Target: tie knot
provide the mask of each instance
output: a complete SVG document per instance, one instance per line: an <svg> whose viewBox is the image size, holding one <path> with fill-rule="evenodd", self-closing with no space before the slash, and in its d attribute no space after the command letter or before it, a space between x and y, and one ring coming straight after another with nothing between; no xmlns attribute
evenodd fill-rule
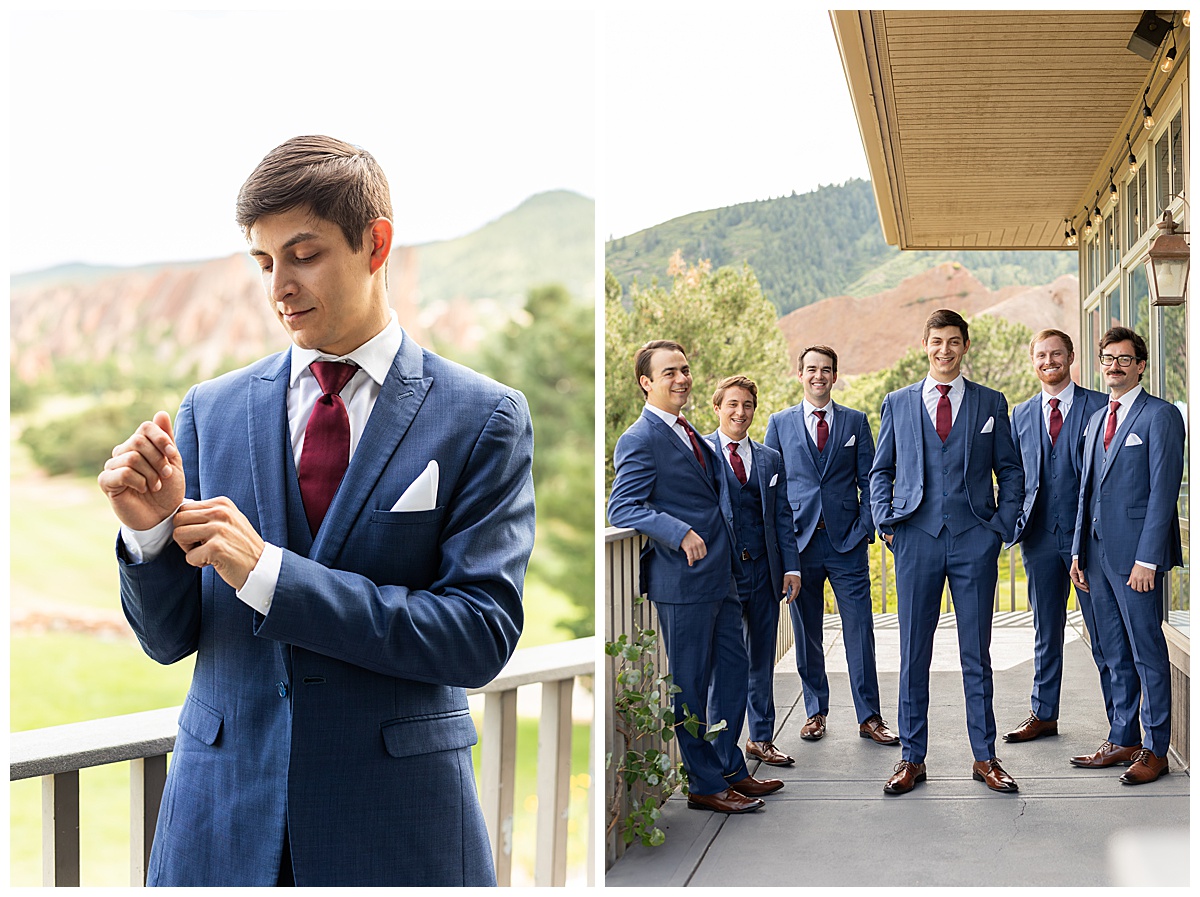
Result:
<svg viewBox="0 0 1200 897"><path fill-rule="evenodd" d="M1113 414L1117 413L1120 406L1120 402L1116 400L1110 401L1110 409Z"/></svg>
<svg viewBox="0 0 1200 897"><path fill-rule="evenodd" d="M690 426L686 420L681 414L677 418L677 423L687 431L691 430Z"/></svg>
<svg viewBox="0 0 1200 897"><path fill-rule="evenodd" d="M1048 400L1049 406L1056 411L1059 405L1060 401L1057 397L1053 397Z"/></svg>
<svg viewBox="0 0 1200 897"><path fill-rule="evenodd" d="M937 384L937 388L941 393L942 397L946 397L951 388L950 384Z"/></svg>
<svg viewBox="0 0 1200 897"><path fill-rule="evenodd" d="M727 447L731 454L737 452L739 444L738 442L729 442Z"/></svg>
<svg viewBox="0 0 1200 897"><path fill-rule="evenodd" d="M817 416L819 419L824 420L826 412L825 410L813 410L813 414Z"/></svg>
<svg viewBox="0 0 1200 897"><path fill-rule="evenodd" d="M328 361L314 361L310 367L320 387L325 395L338 395L358 370L357 366L349 363Z"/></svg>

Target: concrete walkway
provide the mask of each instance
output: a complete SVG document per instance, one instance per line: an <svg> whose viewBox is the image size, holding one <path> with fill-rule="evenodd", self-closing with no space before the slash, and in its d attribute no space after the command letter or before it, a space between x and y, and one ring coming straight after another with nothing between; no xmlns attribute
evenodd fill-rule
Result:
<svg viewBox="0 0 1200 897"><path fill-rule="evenodd" d="M1124 786L1117 781L1124 767L1084 771L1068 765L1068 756L1093 752L1107 735L1097 672L1085 641L1078 611L1069 618L1059 736L1012 746L997 738L997 755L1021 788L1016 795L994 793L973 779L953 614L942 617L935 643L931 691L928 780L908 795L888 796L882 789L900 755L900 748L879 746L857 734L837 616L826 616L825 642L832 693L827 737L816 743L798 738L805 714L791 652L776 669L777 745L798 760L794 767L778 768L751 763L753 775L784 779L785 789L769 797L765 809L738 817L690 810L677 794L663 811L667 843L655 849L632 845L604 877L607 886L856 886L1187 885L1190 776L1172 756L1171 774L1145 786ZM1009 731L1028 715L1032 670L1032 621L1029 613L996 614L992 650L998 733ZM884 718L895 728L900 638L894 614L876 616L876 640Z"/></svg>

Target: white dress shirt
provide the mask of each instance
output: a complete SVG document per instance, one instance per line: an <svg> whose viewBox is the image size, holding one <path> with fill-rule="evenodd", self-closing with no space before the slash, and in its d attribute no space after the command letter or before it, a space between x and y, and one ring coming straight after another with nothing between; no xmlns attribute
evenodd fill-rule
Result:
<svg viewBox="0 0 1200 897"><path fill-rule="evenodd" d="M804 399L801 404L803 411L805 425L815 445L817 441L817 424L819 419L814 412L819 410L824 412L824 419L831 433L834 414L834 404L831 400L822 408L817 408Z"/></svg>
<svg viewBox="0 0 1200 897"><path fill-rule="evenodd" d="M947 394L951 407L951 426L956 421L965 393L965 379L961 374L948 384L942 384L929 375L925 378L922 393L923 400L932 421L936 428L937 416L937 406L942 394L937 385L949 385L950 389Z"/></svg>
<svg viewBox="0 0 1200 897"><path fill-rule="evenodd" d="M1062 417L1064 424L1073 402L1075 387L1073 381L1069 381L1067 386L1055 397L1042 390L1042 413L1044 426L1049 434L1049 423L1051 410L1050 399L1055 398L1059 399L1058 409Z"/></svg>
<svg viewBox="0 0 1200 897"><path fill-rule="evenodd" d="M391 311L390 321L378 334L345 356L333 357L315 350L292 347L287 406L289 430L295 464L299 467L306 427L314 406L323 393L309 365L315 361L349 361L360 367L339 394L346 406L350 427L350 458L352 458L386 377L404 338L395 311ZM265 542L263 552L241 589L236 592L238 598L265 616L270 608L282 563L282 548ZM121 535L127 554L135 564L155 559L172 539L174 518L173 514L157 526L148 531L134 531L122 525Z"/></svg>

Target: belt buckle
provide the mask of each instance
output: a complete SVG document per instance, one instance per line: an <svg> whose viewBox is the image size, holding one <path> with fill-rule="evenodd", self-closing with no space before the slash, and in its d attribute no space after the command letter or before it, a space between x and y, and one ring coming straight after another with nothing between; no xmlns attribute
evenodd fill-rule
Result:
<svg viewBox="0 0 1200 897"><path fill-rule="evenodd" d="M748 549L743 549L741 556L741 560L746 561L752 560L749 554Z"/></svg>

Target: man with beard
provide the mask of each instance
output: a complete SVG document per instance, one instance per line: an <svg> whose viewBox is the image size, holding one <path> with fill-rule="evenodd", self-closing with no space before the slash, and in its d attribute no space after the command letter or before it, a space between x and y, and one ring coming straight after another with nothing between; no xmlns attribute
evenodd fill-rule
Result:
<svg viewBox="0 0 1200 897"><path fill-rule="evenodd" d="M1057 735L1067 601L1070 593L1071 548L1078 501L1085 424L1095 411L1105 406L1104 395L1072 382L1070 371L1074 358L1071 336L1054 328L1037 332L1029 345L1034 371L1043 386L1042 391L1016 407L1012 414L1013 438L1024 469L1025 493L1023 507L1017 521L1014 542L1020 542L1027 576L1029 605L1033 613L1035 646L1031 715L1003 739L1010 743L1029 741L1047 735ZM1085 590L1075 591L1090 635L1093 655L1099 668L1106 709L1112 723L1112 700L1089 598ZM1116 744L1129 744L1120 733L1109 733Z"/></svg>
<svg viewBox="0 0 1200 897"><path fill-rule="evenodd" d="M1083 468L1074 539L1071 578L1078 589L1089 591L1101 649L1111 680L1113 726L1131 734L1114 745L1112 736L1092 756L1071 758L1074 765L1090 767L1132 762L1120 779L1123 784L1144 784L1169 771L1166 754L1170 743L1170 665L1163 629L1163 572L1183 563L1177 506L1183 470L1184 421L1177 407L1145 392L1140 383L1149 356L1143 338L1126 327L1113 327L1101 337L1099 358L1110 393L1109 408L1098 411L1089 420L1083 454ZM1144 737L1137 748L1139 699Z"/></svg>

